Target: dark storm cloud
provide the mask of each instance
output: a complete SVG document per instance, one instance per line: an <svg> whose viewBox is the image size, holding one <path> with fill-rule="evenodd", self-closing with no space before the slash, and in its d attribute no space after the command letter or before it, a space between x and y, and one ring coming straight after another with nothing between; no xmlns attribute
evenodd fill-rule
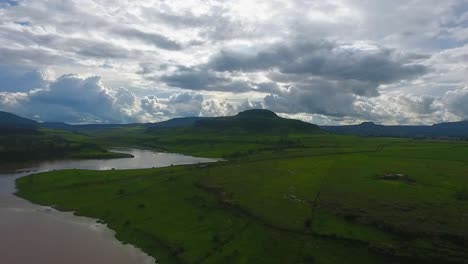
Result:
<svg viewBox="0 0 468 264"><path fill-rule="evenodd" d="M265 105L274 110L285 113L298 113L303 112L337 116L342 116L348 114L352 111L352 106L358 96L369 97L379 96L379 85L414 78L428 72L429 68L417 63L424 55L399 53L391 49L376 46L364 47L328 41L297 40L288 44L278 43L263 47L256 51L246 50L242 52L236 51L222 51L213 56L207 63L192 67L179 66L173 73L164 75L160 80L170 86L184 89L241 92L255 91L271 94L265 97ZM242 74L256 74L262 74L269 81L236 81L235 76Z"/></svg>
<svg viewBox="0 0 468 264"><path fill-rule="evenodd" d="M125 29L118 29L114 30L115 33L125 38L131 39L135 39L140 40L146 43L151 44L159 48L169 50L181 50L182 48L181 44L166 37L160 34L144 32L136 29L130 28Z"/></svg>
<svg viewBox="0 0 468 264"><path fill-rule="evenodd" d="M211 90L212 87L218 84L225 83L226 79L217 75L213 72L201 70L200 69L183 67L178 67L177 71L173 74L169 75L165 75L161 77L161 81L165 82L167 85L186 89L197 90Z"/></svg>
<svg viewBox="0 0 468 264"><path fill-rule="evenodd" d="M11 57L29 57L28 54L32 55L31 60L38 62L42 62L41 58L45 59L44 63L49 64L55 60L44 58L52 56L70 61L72 56L64 56L63 52L94 58L134 58L141 54L141 51L130 50L124 47L106 41L84 38L72 37L56 34L41 34L26 30L21 31L10 29L2 29L0 32L0 37L22 44L22 46L15 50L4 47L6 54L18 51L16 55L11 55ZM57 52L51 52L52 49ZM36 52L36 55L30 53ZM5 55L0 53L0 56Z"/></svg>
<svg viewBox="0 0 468 264"><path fill-rule="evenodd" d="M285 74L308 74L336 80L347 80L351 79L361 81L365 81L377 83L388 83L404 79L413 78L429 71L425 66L418 64L405 64L397 60L395 51L390 49L378 47L371 50L361 50L356 48L344 46L334 42L324 41L298 41L288 45L282 43L268 46L257 52L251 53L244 53L233 51L222 51L213 57L208 64L209 67L217 71L245 71L249 72L254 71L264 71L276 69Z"/></svg>
<svg viewBox="0 0 468 264"><path fill-rule="evenodd" d="M285 90L281 90L275 93L272 93L264 98L264 103L267 108L277 112L294 114L297 113L313 113L337 117L342 117L354 113L353 104L356 99L353 89L343 89L340 82L336 82L323 80L316 80L314 81L299 83L294 85Z"/></svg>
<svg viewBox="0 0 468 264"><path fill-rule="evenodd" d="M235 92L240 92L257 91L268 92L274 89L276 89L277 85L271 82L263 82L257 83L249 81L236 79L221 73L210 70L203 67L199 68L195 67L189 68L190 67L179 66L176 71L172 74L162 76L159 80L170 86L180 88L194 90L216 91Z"/></svg>
<svg viewBox="0 0 468 264"><path fill-rule="evenodd" d="M73 51L77 54L87 57L102 58L127 58L136 57L137 54L131 50L126 49L109 43L96 41L75 40L70 42L70 46L66 49Z"/></svg>

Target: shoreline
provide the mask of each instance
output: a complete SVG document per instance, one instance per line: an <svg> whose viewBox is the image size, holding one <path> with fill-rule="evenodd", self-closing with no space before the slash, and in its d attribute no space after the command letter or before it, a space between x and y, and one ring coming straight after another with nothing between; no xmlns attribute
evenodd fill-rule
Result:
<svg viewBox="0 0 468 264"><path fill-rule="evenodd" d="M44 168L25 168L19 171L22 173L9 174L5 174L2 185L5 190L0 189L0 194L9 197L11 201L17 202L20 206L15 206L8 205L8 199L2 199L0 201L7 206L0 206L0 213L10 217L15 218L14 213L25 212L29 212L33 218L39 218L44 217L50 220L45 225L57 224L54 220L61 219L66 219L69 223L86 225L98 234L106 233L107 243L113 245L117 248L118 254L127 254L131 256L140 256L138 262L125 262L128 263L158 263L156 257L160 257L151 255L149 251L137 244L125 238L121 231L103 218L96 215L90 215L79 210L71 210L49 203L42 203L23 194L17 184L17 180L26 179L38 174L57 171L57 173L68 171L61 169L52 169L48 171L40 171ZM151 164L145 165L140 164L137 159L141 158L141 154L136 158L129 159L127 162L131 162L135 161L138 166L142 166L142 168L119 168L113 169L109 167L103 170L85 168L87 169L82 169L88 171L103 172L110 171L115 172L119 171L138 170L150 169L156 165L158 167L170 167L172 163L167 163L174 158L174 163L181 162L181 165L197 164L196 159L203 160L204 158L190 157L177 153L164 153L162 160L156 159ZM34 229L34 223L18 228L18 224L12 224L14 229L20 230L29 227ZM125 162L122 163L121 159L116 159L112 162L119 166L125 166ZM147 150L133 149L126 149L130 152L139 151L145 152ZM21 206L25 206L34 208L34 213ZM87 160L88 162L100 164L99 160ZM37 244L39 247L43 239L38 239ZM149 151L153 155L158 154L157 152ZM71 230L64 230L63 233L67 233ZM49 255L53 258L55 254L51 253ZM52 261L46 263L61 263ZM13 237L13 244L17 242ZM123 148L117 151L125 151ZM196 160L189 162L191 158ZM178 156L183 159L177 160ZM70 228L75 229L72 224ZM64 160L59 160L59 164ZM54 166L55 162L50 162ZM46 244L51 242L46 240ZM75 263L73 262L67 261L67 263ZM70 171L76 171L71 168ZM85 262L88 263L96 263L94 262ZM82 162L86 160L78 160ZM140 261L144 258L144 262ZM114 148L109 151L114 151ZM213 159L206 159L214 161ZM158 165L156 164L164 162ZM22 217L27 219L28 217ZM64 224L64 222L59 223Z"/></svg>

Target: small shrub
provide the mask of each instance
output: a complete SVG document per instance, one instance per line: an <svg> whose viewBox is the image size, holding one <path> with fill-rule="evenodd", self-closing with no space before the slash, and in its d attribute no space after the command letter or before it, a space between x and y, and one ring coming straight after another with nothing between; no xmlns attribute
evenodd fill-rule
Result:
<svg viewBox="0 0 468 264"><path fill-rule="evenodd" d="M221 240L218 234L214 234L212 237L212 242L215 243L219 243Z"/></svg>

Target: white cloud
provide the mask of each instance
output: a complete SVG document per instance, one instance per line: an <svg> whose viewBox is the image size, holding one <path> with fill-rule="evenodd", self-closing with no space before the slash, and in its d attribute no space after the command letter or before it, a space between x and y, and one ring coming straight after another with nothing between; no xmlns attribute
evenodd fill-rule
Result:
<svg viewBox="0 0 468 264"><path fill-rule="evenodd" d="M446 106L448 111L461 118L462 119L467 120L468 118L468 86L457 90L450 91L444 96L443 101Z"/></svg>
<svg viewBox="0 0 468 264"><path fill-rule="evenodd" d="M0 4L0 108L19 112L31 117L35 115L72 122L113 122L150 121L185 115L228 115L248 107L267 107L285 114L323 123L371 121L394 123L426 123L467 118L464 101L468 79L468 5L465 0L366 1L350 0L307 1L303 0L214 1L190 0L185 1L61 0L40 1L21 0ZM244 99L254 92L256 97L249 103ZM62 77L55 79L50 72Z"/></svg>

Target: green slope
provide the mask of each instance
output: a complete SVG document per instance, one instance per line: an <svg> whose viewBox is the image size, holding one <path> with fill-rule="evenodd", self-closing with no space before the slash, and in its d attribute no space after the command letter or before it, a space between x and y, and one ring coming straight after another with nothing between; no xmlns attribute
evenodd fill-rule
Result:
<svg viewBox="0 0 468 264"><path fill-rule="evenodd" d="M39 124L35 121L18 116L11 113L0 111L0 135L13 134L34 134L39 126Z"/></svg>

